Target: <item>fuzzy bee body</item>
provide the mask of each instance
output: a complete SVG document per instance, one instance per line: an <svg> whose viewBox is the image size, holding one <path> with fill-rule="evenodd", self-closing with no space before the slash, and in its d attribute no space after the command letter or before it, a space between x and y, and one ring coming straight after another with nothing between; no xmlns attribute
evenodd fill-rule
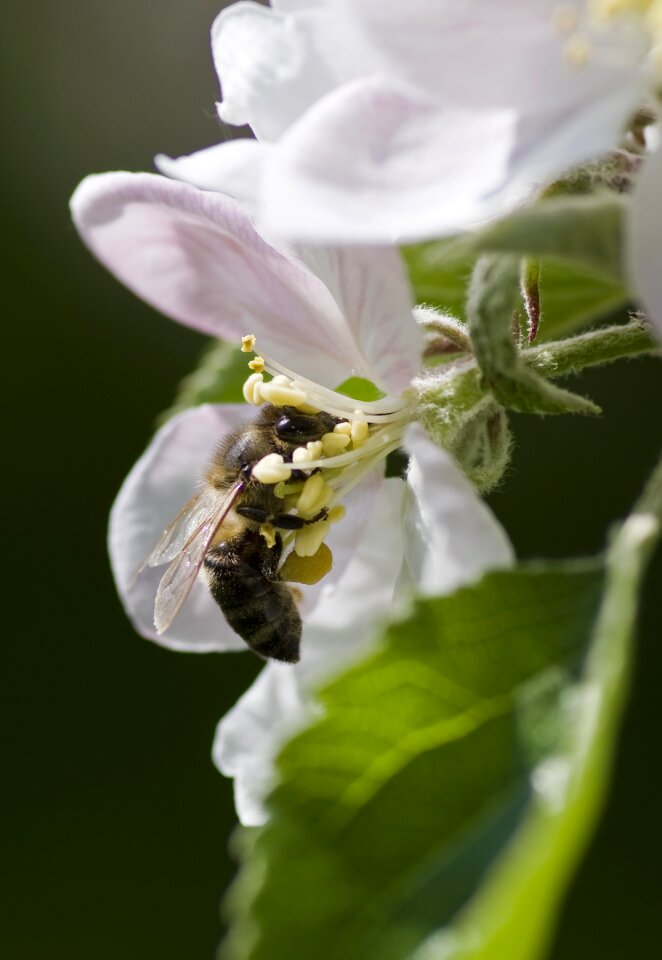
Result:
<svg viewBox="0 0 662 960"><path fill-rule="evenodd" d="M302 623L292 596L286 585L278 577L278 565L281 554L280 536L275 546L269 548L265 540L258 532L247 527L238 535L211 549L204 559L204 570L211 594L223 612L230 625L259 656L295 663L299 658Z"/></svg>
<svg viewBox="0 0 662 960"><path fill-rule="evenodd" d="M266 404L253 422L232 432L220 442L206 473L203 490L189 502L165 532L143 566L170 563L159 585L155 605L155 624L159 633L169 628L202 569L212 595L232 628L259 656L291 662L298 662L302 624L292 594L278 574L283 549L279 533L270 547L260 531L261 524L270 523L275 530L295 530L318 519L308 520L282 512L282 502L275 496L274 485L262 483L252 475L252 468L269 453L279 453L289 463L295 449L332 431L337 420L327 413L305 414L296 409Z"/></svg>

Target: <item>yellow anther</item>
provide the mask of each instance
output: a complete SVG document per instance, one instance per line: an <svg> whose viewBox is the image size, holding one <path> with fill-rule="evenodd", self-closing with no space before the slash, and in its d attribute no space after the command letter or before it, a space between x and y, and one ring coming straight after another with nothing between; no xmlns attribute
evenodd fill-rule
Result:
<svg viewBox="0 0 662 960"><path fill-rule="evenodd" d="M286 481L290 477L292 468L290 463L285 463L282 456L278 454L272 453L262 458L252 469L252 476L260 482L266 484L276 484L282 481Z"/></svg>
<svg viewBox="0 0 662 960"><path fill-rule="evenodd" d="M328 513L328 521L332 524L336 523L342 520L346 513L346 509L342 504L338 504L332 508Z"/></svg>
<svg viewBox="0 0 662 960"><path fill-rule="evenodd" d="M264 522L259 527L259 533L265 540L269 548L275 547L276 541L276 529L270 522Z"/></svg>
<svg viewBox="0 0 662 960"><path fill-rule="evenodd" d="M303 489L304 481L298 481L291 483L287 483L280 481L274 488L274 493L277 498L283 502L283 511L286 512L296 508L299 495Z"/></svg>
<svg viewBox="0 0 662 960"><path fill-rule="evenodd" d="M251 334L242 337L241 347L241 351L245 353L253 352L255 347L256 339L255 335Z"/></svg>
<svg viewBox="0 0 662 960"><path fill-rule="evenodd" d="M298 512L303 518L308 519L316 516L330 501L333 495L333 490L326 483L321 473L316 473L308 477L304 484L303 489L297 501L297 508Z"/></svg>
<svg viewBox="0 0 662 960"><path fill-rule="evenodd" d="M298 556L303 557L311 557L315 555L322 544L330 528L330 524L328 520L321 520L316 523L308 525L297 531L295 539L295 551Z"/></svg>
<svg viewBox="0 0 662 960"><path fill-rule="evenodd" d="M248 377L243 386L243 394L245 401L253 405L260 406L264 401L262 398L262 391L264 383L262 374L255 372Z"/></svg>
<svg viewBox="0 0 662 960"><path fill-rule="evenodd" d="M306 449L310 451L312 460L319 460L322 456L322 445L321 441L311 441L306 444Z"/></svg>
<svg viewBox="0 0 662 960"><path fill-rule="evenodd" d="M280 571L280 578L289 583L293 582L311 585L320 581L331 569L333 565L332 553L326 544L322 543L313 556L300 557L294 550L289 554Z"/></svg>
<svg viewBox="0 0 662 960"><path fill-rule="evenodd" d="M594 20L604 22L625 14L644 15L657 5L657 0L589 0L589 11Z"/></svg>
<svg viewBox="0 0 662 960"><path fill-rule="evenodd" d="M293 386L291 381L286 377L279 375L269 382L263 385L260 390L265 402L269 402L277 406L292 406L299 407L306 399L306 394L300 388Z"/></svg>
<svg viewBox="0 0 662 960"><path fill-rule="evenodd" d="M338 454L344 451L350 445L350 438L347 434L328 433L323 435L321 440L323 452L325 456L330 457Z"/></svg>
<svg viewBox="0 0 662 960"><path fill-rule="evenodd" d="M349 421L344 421L339 423L334 426L334 433L342 435L351 435L351 425Z"/></svg>
<svg viewBox="0 0 662 960"><path fill-rule="evenodd" d="M308 447L300 447L295 449L292 455L292 462L296 464L301 464L312 461L314 459L311 451L306 448Z"/></svg>
<svg viewBox="0 0 662 960"><path fill-rule="evenodd" d="M291 483L287 483L282 487L284 496L294 495L298 496L304 488L305 481L301 480L302 481L295 481Z"/></svg>
<svg viewBox="0 0 662 960"><path fill-rule="evenodd" d="M563 56L566 61L573 66L580 68L586 65L589 59L591 52L591 46L588 40L580 34L575 34L566 41L563 51Z"/></svg>
<svg viewBox="0 0 662 960"><path fill-rule="evenodd" d="M363 445L369 436L369 424L364 421L352 421L351 426L351 438L354 449Z"/></svg>
<svg viewBox="0 0 662 960"><path fill-rule="evenodd" d="M259 373L263 372L265 368L265 360L260 356L256 356L253 360L249 361L248 365L249 369Z"/></svg>

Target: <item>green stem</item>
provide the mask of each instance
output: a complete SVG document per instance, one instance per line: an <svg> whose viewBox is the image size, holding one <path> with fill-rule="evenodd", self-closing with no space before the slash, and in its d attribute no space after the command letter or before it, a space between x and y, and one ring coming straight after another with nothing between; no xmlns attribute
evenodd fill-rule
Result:
<svg viewBox="0 0 662 960"><path fill-rule="evenodd" d="M657 352L659 348L650 332L640 320L636 319L626 324L597 329L575 337L559 341L553 341L521 351L521 359L540 375L547 378L554 378L570 375L588 367L608 364L618 359Z"/></svg>
<svg viewBox="0 0 662 960"><path fill-rule="evenodd" d="M638 318L626 324L597 329L575 337L546 343L523 350L519 357L521 361L542 377L553 378L568 376L585 368L607 364L619 359L649 354L660 355L662 351L644 323ZM487 400L486 390L477 361L472 357L441 368L432 368L415 385L421 406L425 408L427 417L446 425L451 432L468 412L476 409L478 404Z"/></svg>

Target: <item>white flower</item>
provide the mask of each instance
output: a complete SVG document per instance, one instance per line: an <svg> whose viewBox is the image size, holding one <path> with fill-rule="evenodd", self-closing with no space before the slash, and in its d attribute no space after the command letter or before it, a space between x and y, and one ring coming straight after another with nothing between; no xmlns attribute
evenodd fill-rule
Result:
<svg viewBox="0 0 662 960"><path fill-rule="evenodd" d="M395 250L276 249L258 234L239 205L226 197L152 175L118 173L91 177L82 183L71 201L75 222L89 248L129 287L171 317L205 332L237 341L248 332L255 334L268 371L283 379L266 384L259 372L250 377L245 394L255 402L280 402L279 391L291 402L323 408L342 420L347 410L348 441L343 452L317 448L297 462L297 469L318 471L335 499L342 499L347 514L324 533L335 562L332 570L318 585L301 587L300 611L304 621L300 664L292 666L269 662L255 684L220 724L213 755L222 771L235 778L238 813L249 825L264 820L263 799L273 777L273 758L281 742L315 710L314 685L369 649L379 624L394 610L396 584L404 598L412 584L429 593L444 593L480 576L484 570L509 564L512 552L504 533L447 454L433 445L419 425L405 427L413 411L406 390L420 363L420 340L402 264ZM205 405L175 416L159 432L127 478L113 509L110 528L110 553L119 593L139 633L175 649L201 651L239 649L244 645L227 624L201 577L171 627L159 635L153 623L155 594L163 570L149 569L136 579L135 572L174 515L190 497L211 454L224 434L250 417L246 407ZM350 399L331 389L352 376L367 377L390 395L369 405ZM380 461L403 441L412 457L407 482L383 479Z"/></svg>
<svg viewBox="0 0 662 960"><path fill-rule="evenodd" d="M544 181L576 163L597 157L617 144L626 121L651 84L645 63L651 40L641 9L659 8L658 0L592 0L590 4L540 0L310 0L300 2L273 1L271 9L251 2L235 3L221 12L212 29L212 48L223 95L218 114L229 124L250 124L258 139L228 142L180 159L156 158L161 171L211 190L223 190L250 202L267 228L282 235L315 242L399 242L441 235L497 214Z"/></svg>

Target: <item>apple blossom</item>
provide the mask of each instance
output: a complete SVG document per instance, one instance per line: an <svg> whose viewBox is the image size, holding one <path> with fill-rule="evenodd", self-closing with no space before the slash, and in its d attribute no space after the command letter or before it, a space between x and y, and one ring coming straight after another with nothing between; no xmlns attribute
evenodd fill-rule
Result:
<svg viewBox="0 0 662 960"><path fill-rule="evenodd" d="M568 3L557 0L423 0L310 0L296 3L274 0L271 9L251 2L237 2L221 12L212 29L212 49L224 97L218 111L225 123L250 124L258 140L227 142L180 159L156 158L160 171L209 189L232 193L253 204L266 227L283 235L318 242L403 242L449 233L497 214L572 165L597 157L617 144L628 119L651 87L648 53L659 29L659 0L592 0L588 3Z"/></svg>
<svg viewBox="0 0 662 960"><path fill-rule="evenodd" d="M185 324L265 352L253 361L244 392L248 402L324 409L348 426L295 454L295 466L328 490L329 519L334 503L345 508L321 531L335 563L320 583L296 585L303 625L301 662L295 666L269 663L252 688L220 725L214 751L219 768L236 779L238 813L246 824L264 819L263 798L272 778L272 761L279 744L315 710L313 687L370 646L378 623L400 607L414 588L431 593L448 592L513 559L506 536L448 454L433 444L419 425L409 425L416 412L410 384L420 365L421 341L402 264L395 250L277 248L263 240L235 200L153 175L116 173L89 177L71 199L74 220L86 244L115 275L150 303ZM109 546L118 591L138 632L173 649L202 651L239 649L244 645L227 624L200 577L172 626L160 635L153 623L155 597L162 571L152 568L134 575L167 524L190 497L221 436L249 418L245 406L203 405L180 413L161 428L122 486L111 515ZM389 393L378 400L363 403L331 389L353 375L367 378ZM404 444L411 455L407 481L383 478L383 460L390 451ZM254 466L264 483L288 485L269 461ZM291 508L302 510L306 484L295 493ZM292 551L305 556L309 551L299 549L298 534L292 537Z"/></svg>

